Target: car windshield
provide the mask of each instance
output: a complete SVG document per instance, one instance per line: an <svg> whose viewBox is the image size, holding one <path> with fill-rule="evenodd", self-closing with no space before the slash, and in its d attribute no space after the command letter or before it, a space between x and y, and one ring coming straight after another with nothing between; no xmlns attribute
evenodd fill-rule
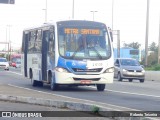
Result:
<svg viewBox="0 0 160 120"><path fill-rule="evenodd" d="M120 60L121 64L121 65L128 66L139 66L140 65L138 61L133 59L122 59Z"/></svg>
<svg viewBox="0 0 160 120"><path fill-rule="evenodd" d="M7 60L2 58L0 58L0 62L7 62Z"/></svg>

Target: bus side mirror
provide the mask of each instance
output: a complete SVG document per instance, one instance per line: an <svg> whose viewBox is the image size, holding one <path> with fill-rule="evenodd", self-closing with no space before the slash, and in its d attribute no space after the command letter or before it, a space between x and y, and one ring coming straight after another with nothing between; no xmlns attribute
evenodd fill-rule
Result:
<svg viewBox="0 0 160 120"><path fill-rule="evenodd" d="M111 38L112 43L113 41L113 33L110 27L108 27L110 36Z"/></svg>
<svg viewBox="0 0 160 120"><path fill-rule="evenodd" d="M119 64L116 63L113 65L119 67Z"/></svg>

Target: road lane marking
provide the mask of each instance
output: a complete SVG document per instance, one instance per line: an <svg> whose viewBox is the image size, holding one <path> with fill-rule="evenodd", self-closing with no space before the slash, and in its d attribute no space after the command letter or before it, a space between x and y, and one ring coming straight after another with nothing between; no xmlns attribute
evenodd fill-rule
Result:
<svg viewBox="0 0 160 120"><path fill-rule="evenodd" d="M135 95L144 96L151 97L160 98L160 96L152 95L142 94L136 93L126 92L113 90L109 89L105 89L105 91L108 91L117 93L126 94ZM23 74L15 72L9 71L7 71L18 75L22 75ZM94 88L96 87L91 86L87 86L89 87Z"/></svg>
<svg viewBox="0 0 160 120"><path fill-rule="evenodd" d="M136 93L126 92L113 90L109 89L105 89L105 91L115 92L115 93L128 94L135 95L144 96L151 97L160 98L160 96L152 95L142 94ZM87 87L95 88L96 87L90 86Z"/></svg>
<svg viewBox="0 0 160 120"><path fill-rule="evenodd" d="M18 75L22 75L23 74L11 71L9 71L7 72L13 73Z"/></svg>
<svg viewBox="0 0 160 120"><path fill-rule="evenodd" d="M46 94L55 96L67 98L75 100L81 100L83 102L84 101L93 103L97 103L101 105L98 106L103 105L107 105L112 107L116 107L119 108L119 109L107 107L109 109L117 111L122 111L122 107L123 109L127 109L129 111L141 111L141 110L129 108L115 105L104 103L99 102L90 100L76 98L65 96L51 93L49 93L41 91L28 88L18 86L11 84L7 84L10 86L14 87L28 90L37 92ZM103 107L105 106L100 106Z"/></svg>

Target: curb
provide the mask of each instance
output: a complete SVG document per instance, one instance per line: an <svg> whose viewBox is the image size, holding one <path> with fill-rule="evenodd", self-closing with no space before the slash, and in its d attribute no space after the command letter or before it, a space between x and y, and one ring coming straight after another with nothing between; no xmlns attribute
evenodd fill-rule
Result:
<svg viewBox="0 0 160 120"><path fill-rule="evenodd" d="M113 110L105 108L104 107L92 104L81 103L65 101L55 101L51 99L46 99L38 98L28 97L16 96L12 96L1 94L0 95L0 100L7 101L17 102L33 104L38 105L53 107L62 108L67 108L72 110L81 111L85 111L83 112L87 111L93 113L95 113L95 115L98 111L98 115L103 116L101 117L106 117L111 118L117 120L154 120L153 118L147 117L119 117L117 116L121 114L128 114L127 111L120 111L120 113L117 111L114 115L117 115L116 117L112 117L113 115L113 111ZM107 111L107 115L106 113Z"/></svg>

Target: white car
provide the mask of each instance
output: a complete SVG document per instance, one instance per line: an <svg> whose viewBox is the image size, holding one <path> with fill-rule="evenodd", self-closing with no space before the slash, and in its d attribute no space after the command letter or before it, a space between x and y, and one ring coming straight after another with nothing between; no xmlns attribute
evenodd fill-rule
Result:
<svg viewBox="0 0 160 120"><path fill-rule="evenodd" d="M0 69L9 70L9 64L6 58L0 57Z"/></svg>
<svg viewBox="0 0 160 120"><path fill-rule="evenodd" d="M14 67L19 68L21 67L21 61L16 61L16 66Z"/></svg>

